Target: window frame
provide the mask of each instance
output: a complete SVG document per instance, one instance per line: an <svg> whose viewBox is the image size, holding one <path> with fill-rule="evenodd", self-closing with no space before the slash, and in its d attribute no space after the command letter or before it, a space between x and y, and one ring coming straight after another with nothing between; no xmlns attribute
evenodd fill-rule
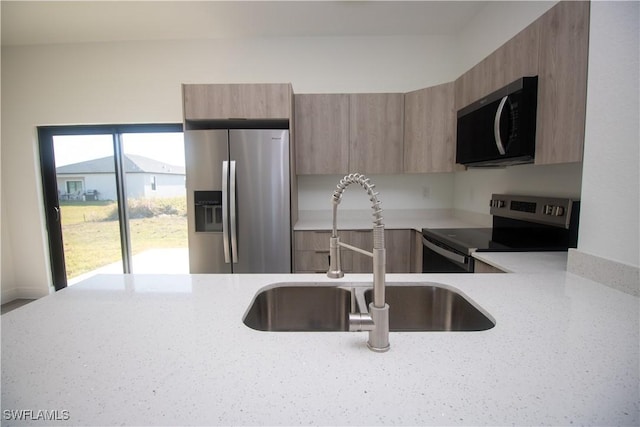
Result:
<svg viewBox="0 0 640 427"><path fill-rule="evenodd" d="M45 223L48 237L49 257L52 283L56 291L63 289L67 286L67 282L63 240L61 223L60 219L59 190L57 183L53 140L55 136L74 135L102 135L111 134L114 146L114 157L119 216L123 268L124 274L131 273L131 254L126 197L124 180L123 155L121 136L126 133L145 133L184 132L183 123L157 123L155 124L94 125L76 125L42 126L37 127L39 157L40 157L40 173L42 185ZM82 182L84 192L84 182Z"/></svg>

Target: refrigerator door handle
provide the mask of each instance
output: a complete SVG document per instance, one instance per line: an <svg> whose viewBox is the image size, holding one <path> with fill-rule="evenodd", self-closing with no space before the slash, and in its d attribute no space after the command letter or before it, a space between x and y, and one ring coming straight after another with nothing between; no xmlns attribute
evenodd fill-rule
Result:
<svg viewBox="0 0 640 427"><path fill-rule="evenodd" d="M230 210L231 243L232 261L234 263L238 263L237 244L237 224L236 201L236 161L230 161L230 183L229 190L230 196L229 198Z"/></svg>
<svg viewBox="0 0 640 427"><path fill-rule="evenodd" d="M228 187L229 167L229 161L222 161L222 212L223 234L223 241L224 257L225 263L230 263L231 261L229 246L229 233L228 226L229 228L228 207L227 208L228 201L228 195L227 191Z"/></svg>

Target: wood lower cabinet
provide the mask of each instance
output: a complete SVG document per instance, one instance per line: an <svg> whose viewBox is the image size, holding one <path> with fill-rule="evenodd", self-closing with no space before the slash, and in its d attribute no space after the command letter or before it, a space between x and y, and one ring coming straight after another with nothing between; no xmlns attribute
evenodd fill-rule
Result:
<svg viewBox="0 0 640 427"><path fill-rule="evenodd" d="M386 268L387 273L411 273L411 230L385 229L385 236ZM373 232L370 230L354 230L349 232L349 240L344 242L366 250L371 251L373 247ZM353 252L352 255L352 265L351 272L356 273L373 273L373 262L372 258L365 255Z"/></svg>
<svg viewBox="0 0 640 427"><path fill-rule="evenodd" d="M389 273L408 273L412 272L411 267L412 242L411 235L411 230L385 230L386 264L386 271Z"/></svg>
<svg viewBox="0 0 640 427"><path fill-rule="evenodd" d="M290 84L184 84L183 89L183 104L184 117L186 121L195 120L211 120L237 118L248 119L289 119L292 115L292 88Z"/></svg>
<svg viewBox="0 0 640 427"><path fill-rule="evenodd" d="M474 262L474 273L505 273L504 271L498 268L477 259L475 259Z"/></svg>
<svg viewBox="0 0 640 427"><path fill-rule="evenodd" d="M329 244L331 235L331 231L294 231L294 273L326 273L329 268ZM342 267L344 271L351 271L351 263L352 255L343 253L341 259ZM348 239L349 231L339 231L338 233L341 239Z"/></svg>
<svg viewBox="0 0 640 427"><path fill-rule="evenodd" d="M295 273L325 273L329 267L329 245L330 231L295 231L294 235L295 243ZM411 273L411 259L412 249L411 230L387 230L385 232L386 266L387 273ZM372 258L343 248L341 252L341 263L344 273L372 273L373 269ZM341 241L371 252L373 245L373 234L371 230L340 230L339 234Z"/></svg>
<svg viewBox="0 0 640 427"><path fill-rule="evenodd" d="M419 231L411 230L411 255L410 272L415 273L422 273L423 265L423 250L422 233Z"/></svg>
<svg viewBox="0 0 640 427"><path fill-rule="evenodd" d="M452 172L454 164L456 125L455 98L455 87L454 82L427 88L405 94L404 173L427 173Z"/></svg>
<svg viewBox="0 0 640 427"><path fill-rule="evenodd" d="M581 1L562 1L540 18L538 103L535 164L544 164L576 162L582 161L585 131L589 26L590 3Z"/></svg>
<svg viewBox="0 0 640 427"><path fill-rule="evenodd" d="M346 174L349 170L349 94L296 94L295 99L296 143L297 154L296 166L298 175L313 174Z"/></svg>
<svg viewBox="0 0 640 427"><path fill-rule="evenodd" d="M350 94L349 127L349 171L367 174L394 174L403 172L403 159L404 93L379 93L377 94Z"/></svg>

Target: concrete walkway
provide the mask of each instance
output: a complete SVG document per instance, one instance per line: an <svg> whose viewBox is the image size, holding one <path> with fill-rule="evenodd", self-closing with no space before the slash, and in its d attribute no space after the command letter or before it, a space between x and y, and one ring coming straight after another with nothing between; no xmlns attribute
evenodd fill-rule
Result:
<svg viewBox="0 0 640 427"><path fill-rule="evenodd" d="M136 274L189 274L189 260L187 248L179 248L177 249L152 249L139 254L132 257L132 272ZM97 274L123 274L123 269L122 262L116 262L81 275L68 280L68 285L70 286Z"/></svg>

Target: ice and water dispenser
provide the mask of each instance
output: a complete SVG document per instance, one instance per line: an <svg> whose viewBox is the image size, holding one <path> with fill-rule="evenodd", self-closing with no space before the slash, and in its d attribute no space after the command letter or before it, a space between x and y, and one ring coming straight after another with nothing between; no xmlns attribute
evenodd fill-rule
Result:
<svg viewBox="0 0 640 427"><path fill-rule="evenodd" d="M222 232L223 230L222 191L194 191L195 217L195 232Z"/></svg>

